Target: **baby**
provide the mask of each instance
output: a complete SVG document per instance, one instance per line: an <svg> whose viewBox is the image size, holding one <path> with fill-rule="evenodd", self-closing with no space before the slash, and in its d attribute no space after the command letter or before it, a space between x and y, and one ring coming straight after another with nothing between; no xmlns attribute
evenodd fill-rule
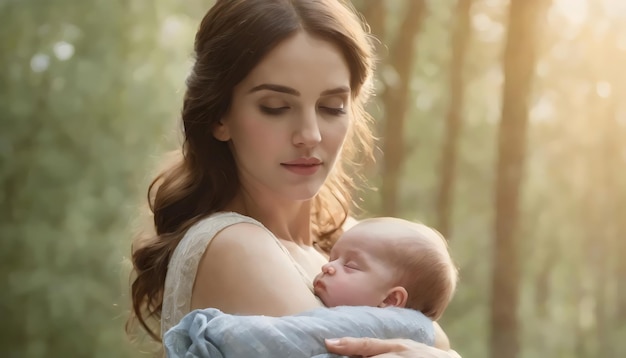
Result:
<svg viewBox="0 0 626 358"><path fill-rule="evenodd" d="M314 279L314 292L328 308L342 305L386 307L390 306L411 308L421 312L433 320L439 319L453 296L457 280L457 271L449 254L445 239L436 231L424 225L396 218L385 217L363 220L344 233L331 250L329 262L322 267L322 272Z"/></svg>
<svg viewBox="0 0 626 358"><path fill-rule="evenodd" d="M324 343L325 338L345 337L405 338L440 347L448 346L447 338L439 336L432 322L440 317L450 301L455 290L457 279L457 271L448 252L446 242L440 234L424 225L394 218L375 218L362 221L344 233L331 250L329 262L322 267L322 271L314 280L314 292L327 307L285 317L241 316L226 314L212 308L193 311L163 336L167 357L233 357L256 356L294 357L328 357Z"/></svg>

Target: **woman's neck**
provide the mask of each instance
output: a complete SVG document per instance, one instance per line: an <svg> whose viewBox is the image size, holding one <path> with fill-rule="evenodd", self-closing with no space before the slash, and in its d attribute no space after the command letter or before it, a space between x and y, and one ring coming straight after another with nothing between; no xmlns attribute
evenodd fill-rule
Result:
<svg viewBox="0 0 626 358"><path fill-rule="evenodd" d="M313 237L311 231L311 200L303 201L283 200L268 196L253 195L241 190L226 208L226 210L236 212L253 218L260 222L274 234L278 238L286 241L290 241L302 246L313 246Z"/></svg>

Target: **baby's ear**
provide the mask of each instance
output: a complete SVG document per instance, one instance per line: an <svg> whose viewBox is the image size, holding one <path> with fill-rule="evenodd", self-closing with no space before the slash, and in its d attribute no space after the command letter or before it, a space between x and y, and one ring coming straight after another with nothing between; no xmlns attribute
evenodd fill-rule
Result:
<svg viewBox="0 0 626 358"><path fill-rule="evenodd" d="M383 302L378 307L405 307L408 299L408 293L405 288L400 286L396 286L389 290L386 297Z"/></svg>

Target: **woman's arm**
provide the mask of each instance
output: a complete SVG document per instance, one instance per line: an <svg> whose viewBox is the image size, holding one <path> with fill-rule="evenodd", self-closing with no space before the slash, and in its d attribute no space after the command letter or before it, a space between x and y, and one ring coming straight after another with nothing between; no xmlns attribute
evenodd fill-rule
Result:
<svg viewBox="0 0 626 358"><path fill-rule="evenodd" d="M268 232L257 225L245 223L239 223L226 228L215 236L206 250L199 264L191 300L191 309L214 307L226 313L252 315L284 316L302 312L321 306L290 259Z"/></svg>
<svg viewBox="0 0 626 358"><path fill-rule="evenodd" d="M435 342L434 346L439 349L446 351L450 350L451 348L449 340L446 334L441 327L437 322L433 322L434 330Z"/></svg>
<svg viewBox="0 0 626 358"><path fill-rule="evenodd" d="M281 317L274 317L254 315L236 315L224 314L215 309L196 310L185 316L181 322L165 334L164 343L170 357L204 357L221 356L212 352L220 352L222 357L312 357L327 356L323 339L343 336L389 338L405 338L420 342L432 344L433 340L432 321L418 311L393 307L387 308L356 306L340 306L333 308L318 308L301 314Z"/></svg>
<svg viewBox="0 0 626 358"><path fill-rule="evenodd" d="M329 352L341 355L354 356L377 357L400 358L404 357L411 358L417 357L428 358L461 358L459 354L452 350L446 351L431 347L427 345L410 340L402 339L394 339L384 340L372 338L352 338L346 337L346 338L326 340L326 345Z"/></svg>

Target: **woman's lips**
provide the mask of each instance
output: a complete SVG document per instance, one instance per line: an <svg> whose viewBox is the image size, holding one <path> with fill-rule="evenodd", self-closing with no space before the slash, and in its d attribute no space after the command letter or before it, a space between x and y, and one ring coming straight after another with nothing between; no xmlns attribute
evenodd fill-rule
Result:
<svg viewBox="0 0 626 358"><path fill-rule="evenodd" d="M321 168L321 163L317 164L292 164L282 163L281 166L293 173L299 175L305 176L309 176L314 174Z"/></svg>
<svg viewBox="0 0 626 358"><path fill-rule="evenodd" d="M290 161L281 163L283 165L318 165L323 164L321 160L315 157L302 157Z"/></svg>
<svg viewBox="0 0 626 358"><path fill-rule="evenodd" d="M302 157L290 161L281 163L281 167L282 166L291 172L297 174L297 175L308 176L315 174L319 169L323 163L321 160L315 157Z"/></svg>

